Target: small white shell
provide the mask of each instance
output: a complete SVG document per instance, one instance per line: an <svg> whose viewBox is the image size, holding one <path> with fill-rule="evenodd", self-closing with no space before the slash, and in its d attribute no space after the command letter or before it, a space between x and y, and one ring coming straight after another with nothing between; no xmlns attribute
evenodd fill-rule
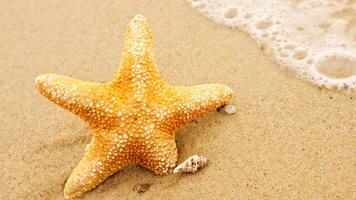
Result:
<svg viewBox="0 0 356 200"><path fill-rule="evenodd" d="M221 109L225 112L225 113L230 115L236 113L237 111L236 106L233 104L228 104L226 105Z"/></svg>
<svg viewBox="0 0 356 200"><path fill-rule="evenodd" d="M204 167L207 164L208 160L206 157L197 155L193 155L187 159L182 163L177 166L173 171L173 173L185 172L189 172L194 173L200 168Z"/></svg>

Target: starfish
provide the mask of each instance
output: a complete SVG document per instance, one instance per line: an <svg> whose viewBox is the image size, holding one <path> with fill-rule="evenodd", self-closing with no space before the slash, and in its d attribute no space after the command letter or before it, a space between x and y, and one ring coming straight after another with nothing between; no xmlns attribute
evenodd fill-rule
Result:
<svg viewBox="0 0 356 200"><path fill-rule="evenodd" d="M218 84L207 84L189 87L168 85L161 77L156 66L153 54L153 39L149 23L143 15L136 15L131 21L126 34L125 43L118 72L110 82L104 83L96 83L79 80L60 75L50 74L39 75L36 79L35 84L40 93L53 102L77 115L91 127L94 136L86 149L86 153L67 180L64 189L64 194L66 198L78 197L94 188L110 176L127 166L131 164L137 164L146 168L157 174L162 175L171 173L176 165L177 157L177 151L175 136L178 130L202 115L226 104L231 100L233 94L231 89L226 86Z"/></svg>

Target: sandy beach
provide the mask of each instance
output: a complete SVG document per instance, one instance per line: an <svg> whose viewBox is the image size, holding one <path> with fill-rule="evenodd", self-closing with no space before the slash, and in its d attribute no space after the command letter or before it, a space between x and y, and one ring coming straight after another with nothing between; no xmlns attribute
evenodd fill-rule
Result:
<svg viewBox="0 0 356 200"><path fill-rule="evenodd" d="M128 0L112 1L32 1L15 0L1 3L0 11L0 199L64 199L63 188L67 178L84 154L86 145L91 141L91 131L85 123L71 113L48 101L35 90L34 81L37 75L49 72L97 82L108 82L115 73L119 64L127 25L134 15L140 13L150 20L154 35L155 55L159 70L166 81L175 85L193 85L205 83L220 83L230 86L235 92L233 102L237 107L237 113L229 116L218 112L212 112L179 132L177 139L179 154L178 163L195 154L203 155L210 159L209 165L195 174L173 174L165 176L158 176L141 167L131 166L113 175L95 189L77 199L299 199L351 199L355 197L356 94L339 92L317 87L296 77L273 62L247 34L235 28L224 27L211 21L193 9L184 1L132 1ZM135 184L152 184L147 192L140 194L132 190Z"/></svg>

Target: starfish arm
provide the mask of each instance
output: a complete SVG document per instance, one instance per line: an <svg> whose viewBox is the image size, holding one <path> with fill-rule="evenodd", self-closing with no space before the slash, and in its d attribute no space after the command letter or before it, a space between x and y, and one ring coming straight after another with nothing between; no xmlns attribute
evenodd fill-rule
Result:
<svg viewBox="0 0 356 200"><path fill-rule="evenodd" d="M178 86L171 86L169 89L168 96L170 96L170 104L168 108L164 122L161 127L165 130L174 132L178 130L186 125L190 122L209 112L218 108L228 103L231 99L233 94L232 90L228 87L224 85L218 84L203 84L205 85L200 85L188 87Z"/></svg>
<svg viewBox="0 0 356 200"><path fill-rule="evenodd" d="M45 74L37 77L35 83L37 88L40 92L43 95L51 101L72 112L89 123L92 127L109 128L114 126L116 117L114 110L112 107L113 102L118 101L110 93L108 89L109 85L88 82L82 81L64 76L51 74Z"/></svg>
<svg viewBox="0 0 356 200"><path fill-rule="evenodd" d="M110 176L123 168L129 164L130 164L131 160L127 155L125 151L125 143L121 143L111 144L98 142L94 139L88 147L88 150L86 154L75 168L69 177L65 185L64 192L65 197L69 199L80 196L88 191L92 190L94 188Z"/></svg>
<svg viewBox="0 0 356 200"><path fill-rule="evenodd" d="M163 85L163 81L158 71L154 57L153 50L153 37L150 25L146 18L141 15L136 15L131 21L128 27L128 30L126 34L125 43L120 64L119 69L117 73L112 82L114 86L118 86L122 88L127 88L126 92L127 90L139 96L141 96L148 93L158 86Z"/></svg>
<svg viewBox="0 0 356 200"><path fill-rule="evenodd" d="M171 173L176 165L177 159L178 154L175 139L175 137L170 134L163 132L159 130L155 130L150 134L155 135L150 142L146 147L146 154L142 157L140 162L138 164L148 169L157 174L162 175Z"/></svg>

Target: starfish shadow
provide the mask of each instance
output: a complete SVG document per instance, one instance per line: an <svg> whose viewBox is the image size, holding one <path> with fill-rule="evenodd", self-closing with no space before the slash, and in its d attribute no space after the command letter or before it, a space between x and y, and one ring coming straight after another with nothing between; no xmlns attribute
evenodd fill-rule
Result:
<svg viewBox="0 0 356 200"><path fill-rule="evenodd" d="M44 173L38 176L43 177L47 177L46 173L56 173L53 176L59 177L56 179L52 179L58 183L54 185L42 184L36 189L36 193L41 196L55 196L59 191L63 191L64 185L72 170L75 166L77 162L81 159L82 153L72 154L72 156L63 156L63 154L68 155L68 152L73 152L77 149L82 148L84 153L83 146L89 143L91 136L91 132L90 128L80 128L79 131L68 134L61 135L61 137L49 142L47 141L39 141L35 143L35 147L30 150L27 150L25 155L22 156L22 161L29 165L36 166L40 166L32 171L33 174L40 173ZM40 171L36 169L45 168L41 166L46 166L44 171ZM58 130L63 130L63 127L58 127Z"/></svg>

